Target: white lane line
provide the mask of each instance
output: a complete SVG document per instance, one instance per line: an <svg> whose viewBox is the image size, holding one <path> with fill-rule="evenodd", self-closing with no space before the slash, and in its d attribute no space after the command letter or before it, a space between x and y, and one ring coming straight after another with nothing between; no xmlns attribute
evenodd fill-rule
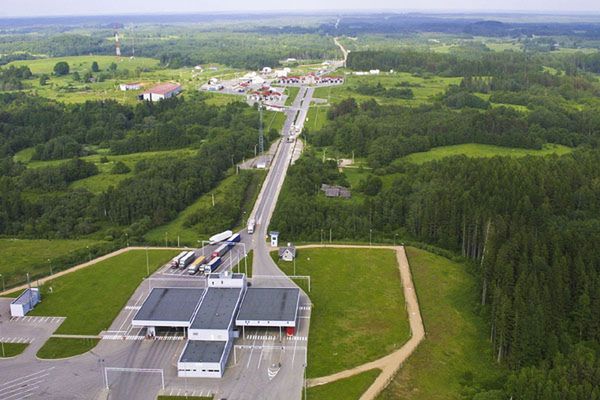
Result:
<svg viewBox="0 0 600 400"><path fill-rule="evenodd" d="M32 384L36 384L45 381L45 379L43 379L51 374L48 373L46 374L34 377L18 382L16 382L12 384L1 389L0 390L0 395L4 395L8 392L13 392L11 391L17 390L21 387L25 385L26 386ZM27 382L31 382L32 383L27 383Z"/></svg>
<svg viewBox="0 0 600 400"><path fill-rule="evenodd" d="M18 398L15 396L20 396L27 395L27 397L31 396L35 390L39 389L39 386L36 386L29 389L21 391L23 392L18 392L3 398L4 400L15 399L21 399L24 397L18 397Z"/></svg>
<svg viewBox="0 0 600 400"><path fill-rule="evenodd" d="M4 383L0 384L0 392L2 389L2 387L11 383L14 382L30 377L44 373L52 370L56 367L49 367L51 368L44 369L31 374L20 377Z"/></svg>

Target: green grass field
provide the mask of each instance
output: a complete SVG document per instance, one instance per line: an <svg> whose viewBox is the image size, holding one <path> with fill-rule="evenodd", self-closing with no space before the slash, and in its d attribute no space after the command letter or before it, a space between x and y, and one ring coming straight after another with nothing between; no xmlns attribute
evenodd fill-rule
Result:
<svg viewBox="0 0 600 400"><path fill-rule="evenodd" d="M43 359L57 359L66 358L82 354L94 348L97 344L99 340L97 339L84 339L60 338L50 337L36 354L37 357Z"/></svg>
<svg viewBox="0 0 600 400"><path fill-rule="evenodd" d="M126 103L134 103L138 101L137 97L143 90L122 92L119 88L119 83L134 82L142 82L146 89L160 82L173 81L180 83L184 91L196 91L202 83L215 76L225 79L234 75L237 70L221 66L215 71L210 70L198 71L191 68L172 69L160 67L158 59L144 58L138 58L130 59L125 57L119 60L112 56L75 56L71 57L63 57L18 61L8 64L17 66L28 65L34 74L49 74L50 78L46 85L40 86L38 77L25 81L26 91L33 94L61 101L67 103L78 103L90 100L101 100L112 99ZM106 72L109 65L114 62L117 64L117 71L129 71L128 77L120 77L108 79L102 82L82 82L73 80L72 72L77 71L82 77L85 72L90 70L93 61L97 61L102 72ZM54 76L50 74L58 61L67 61L70 66L71 75L63 76ZM141 71L136 71L139 67Z"/></svg>
<svg viewBox="0 0 600 400"><path fill-rule="evenodd" d="M14 357L22 353L26 349L29 344L27 343L1 343L0 350L0 358L5 358Z"/></svg>
<svg viewBox="0 0 600 400"><path fill-rule="evenodd" d="M242 259L239 263L234 266L232 270L237 273L237 272L242 273L246 273L247 277L250 278L252 277L253 254L253 249L248 251L247 259L245 262L243 258ZM242 249L240 246L240 251L241 253Z"/></svg>
<svg viewBox="0 0 600 400"><path fill-rule="evenodd" d="M327 115L328 105L312 105L309 109L306 121L304 126L312 132L320 130L327 122Z"/></svg>
<svg viewBox="0 0 600 400"><path fill-rule="evenodd" d="M142 283L146 273L146 252L142 250L133 250L98 263L93 266L79 270L52 280L42 286L42 302L28 315L47 316L63 316L67 318L57 330L56 334L68 334L97 335L101 330L107 329L126 303L136 288ZM148 250L149 264L151 273L175 255L178 251L168 250Z"/></svg>
<svg viewBox="0 0 600 400"><path fill-rule="evenodd" d="M0 273L4 278L4 283L7 287L16 282L25 281L25 275L28 271L32 276L43 273L50 274L50 267L53 259L67 255L76 250L84 249L88 246L93 246L102 242L94 240L69 240L19 239L0 239L0 269Z"/></svg>
<svg viewBox="0 0 600 400"><path fill-rule="evenodd" d="M562 145L550 144L545 144L541 150L502 147L490 145L469 143L457 145L438 147L425 152L415 153L409 155L399 160L408 161L412 163L419 164L452 156L460 155L464 155L468 157L489 157L500 156L523 157L529 155L543 156L553 154L562 155L570 153L573 149Z"/></svg>
<svg viewBox="0 0 600 400"><path fill-rule="evenodd" d="M329 400L333 399L358 400L361 396L377 378L381 371L377 369L373 369L354 376L327 384L319 386L308 388L306 392L306 396L303 397L304 400Z"/></svg>
<svg viewBox="0 0 600 400"><path fill-rule="evenodd" d="M451 84L459 84L462 78L449 78L436 76L429 78L414 76L412 74L403 72L387 73L383 73L379 75L358 76L352 75L347 75L345 85L320 88L315 89L314 97L318 98L329 99L329 103L336 103L346 98L353 97L359 102L365 101L374 98L381 104L415 105L430 102L430 97L444 92ZM398 99L358 94L354 89L361 84L376 85L379 83L386 88L393 88L402 82L407 82L416 87L411 87L414 95L414 99Z"/></svg>
<svg viewBox="0 0 600 400"><path fill-rule="evenodd" d="M286 87L285 91L288 97L286 100L285 104L286 106L290 106L293 102L297 96L299 92L300 87L296 87L290 86L291 87Z"/></svg>
<svg viewBox="0 0 600 400"><path fill-rule="evenodd" d="M316 249L299 249L296 265L296 275L311 275L311 292L307 292L313 304L310 326L307 377L319 377L344 370L384 356L401 347L410 336L399 272L395 254L392 250L372 249L345 249L320 248ZM281 261L277 264L286 274L293 274L293 263ZM305 280L297 282L305 287ZM277 253L271 254L277 261Z"/></svg>
<svg viewBox="0 0 600 400"><path fill-rule="evenodd" d="M476 281L466 270L466 266L422 250L408 247L407 253L418 297L427 335L416 351L404 364L388 388L379 396L380 400L404 399L419 400L450 400L472 398L473 393L466 386L494 385L503 376L502 369L494 363L490 344L488 340L489 330L483 318L477 314L476 307L478 294Z"/></svg>

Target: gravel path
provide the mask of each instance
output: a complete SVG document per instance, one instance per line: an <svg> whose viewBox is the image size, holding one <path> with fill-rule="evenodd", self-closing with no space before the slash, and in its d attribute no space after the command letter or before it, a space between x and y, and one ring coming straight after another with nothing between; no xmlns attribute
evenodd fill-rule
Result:
<svg viewBox="0 0 600 400"><path fill-rule="evenodd" d="M398 350L386 356L368 363L363 364L357 367L326 376L308 380L307 386L312 387L322 385L353 376L372 369L378 369L382 371L373 384L361 395L360 400L368 400L375 399L379 393L385 389L403 363L414 351L425 336L425 332L413 283L409 265L404 246L379 246L357 245L304 245L297 248L331 247L335 248L388 249L395 250L399 267L411 332L411 338Z"/></svg>

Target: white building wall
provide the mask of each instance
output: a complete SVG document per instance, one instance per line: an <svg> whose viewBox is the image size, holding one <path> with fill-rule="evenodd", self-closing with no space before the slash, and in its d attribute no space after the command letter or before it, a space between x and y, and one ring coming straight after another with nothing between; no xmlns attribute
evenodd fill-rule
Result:
<svg viewBox="0 0 600 400"><path fill-rule="evenodd" d="M10 312L12 317L21 317L25 316L25 312L24 308L22 304L10 304Z"/></svg>
<svg viewBox="0 0 600 400"><path fill-rule="evenodd" d="M178 377L205 378L222 378L224 370L224 366L219 363L196 363L178 362Z"/></svg>
<svg viewBox="0 0 600 400"><path fill-rule="evenodd" d="M189 340L194 340L217 341L226 341L230 338L230 333L228 329L216 330L218 329L194 329L190 328L188 331L188 336Z"/></svg>

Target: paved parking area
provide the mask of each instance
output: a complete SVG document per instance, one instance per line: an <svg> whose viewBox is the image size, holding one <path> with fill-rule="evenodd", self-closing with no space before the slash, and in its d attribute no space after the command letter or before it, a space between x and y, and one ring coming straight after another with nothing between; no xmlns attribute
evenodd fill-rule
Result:
<svg viewBox="0 0 600 400"><path fill-rule="evenodd" d="M37 394L41 386L52 377L52 373L55 367L49 367L47 368L39 369L36 371L29 374L0 383L0 398L4 400L18 400L36 397L39 398Z"/></svg>

